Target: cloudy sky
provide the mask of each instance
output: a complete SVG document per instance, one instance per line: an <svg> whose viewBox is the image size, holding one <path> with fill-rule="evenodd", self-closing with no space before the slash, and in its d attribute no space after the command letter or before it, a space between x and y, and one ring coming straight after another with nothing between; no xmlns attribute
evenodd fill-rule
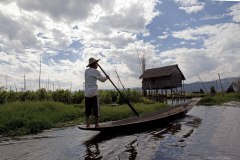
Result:
<svg viewBox="0 0 240 160"><path fill-rule="evenodd" d="M6 86L6 79L8 89L23 88L25 74L27 89L37 89L38 85L40 57L42 62L41 87L58 88L77 90L83 88L84 74L89 57L93 57L101 59L99 63L117 85L119 84L115 71L116 70L125 87L138 87L142 85L139 77L141 73L138 56L146 55L146 69L169 65L178 64L186 78L186 84L198 80L198 74L203 81L218 79L218 72L223 77L240 76L240 3L236 1L188 0L170 0L166 1L156 0L75 0L68 1L63 0L0 0L0 86ZM103 83L99 82L100 88L113 88L110 82Z"/></svg>

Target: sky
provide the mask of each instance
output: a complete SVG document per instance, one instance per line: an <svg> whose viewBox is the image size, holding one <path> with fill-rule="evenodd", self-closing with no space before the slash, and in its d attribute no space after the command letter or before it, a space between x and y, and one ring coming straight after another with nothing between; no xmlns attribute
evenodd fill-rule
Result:
<svg viewBox="0 0 240 160"><path fill-rule="evenodd" d="M63 0L41 0L37 1L29 0L0 0L0 87L15 90L21 90L24 86L24 75L27 90L35 90L39 88L40 59L41 61L41 81L40 86L47 89L61 89L82 90L84 85L84 73L90 57L100 59L99 63L115 84L121 88L117 75L118 74L125 88L141 87L141 66L139 62L139 57L146 56L146 69L154 68L177 64L186 78L185 83L189 83L201 80L206 81L218 79L218 72L222 78L240 76L240 4L238 0L233 1L193 0L99 0L73 0L69 1ZM110 82L97 82L100 89L114 88Z"/></svg>

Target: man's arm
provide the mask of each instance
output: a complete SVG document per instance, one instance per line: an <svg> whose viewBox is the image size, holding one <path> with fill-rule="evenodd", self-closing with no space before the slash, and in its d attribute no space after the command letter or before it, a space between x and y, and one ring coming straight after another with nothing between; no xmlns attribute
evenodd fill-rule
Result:
<svg viewBox="0 0 240 160"><path fill-rule="evenodd" d="M108 79L109 79L109 76L104 77L104 75L103 77L97 69L96 72L96 77L99 81L104 82Z"/></svg>

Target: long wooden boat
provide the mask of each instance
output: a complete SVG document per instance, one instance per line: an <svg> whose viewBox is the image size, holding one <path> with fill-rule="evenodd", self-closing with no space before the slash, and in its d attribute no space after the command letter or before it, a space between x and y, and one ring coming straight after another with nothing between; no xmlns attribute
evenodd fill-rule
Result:
<svg viewBox="0 0 240 160"><path fill-rule="evenodd" d="M178 105L176 105L171 107L166 110L149 114L146 114L139 117L136 116L121 120L102 123L99 123L100 127L97 128L93 127L86 128L86 126L84 125L79 125L78 128L83 130L100 131L106 132L113 131L121 132L124 131L133 130L157 125L158 126L164 125L168 122L184 116L184 115L196 105L201 98L194 98L189 101Z"/></svg>

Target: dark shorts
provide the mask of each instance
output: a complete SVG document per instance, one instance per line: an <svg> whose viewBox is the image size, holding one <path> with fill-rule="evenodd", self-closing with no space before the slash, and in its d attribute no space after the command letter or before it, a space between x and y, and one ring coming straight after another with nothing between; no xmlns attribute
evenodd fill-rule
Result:
<svg viewBox="0 0 240 160"><path fill-rule="evenodd" d="M99 106L98 97L96 96L92 97L85 97L85 114L86 116L90 116L92 114L95 116L99 116Z"/></svg>

